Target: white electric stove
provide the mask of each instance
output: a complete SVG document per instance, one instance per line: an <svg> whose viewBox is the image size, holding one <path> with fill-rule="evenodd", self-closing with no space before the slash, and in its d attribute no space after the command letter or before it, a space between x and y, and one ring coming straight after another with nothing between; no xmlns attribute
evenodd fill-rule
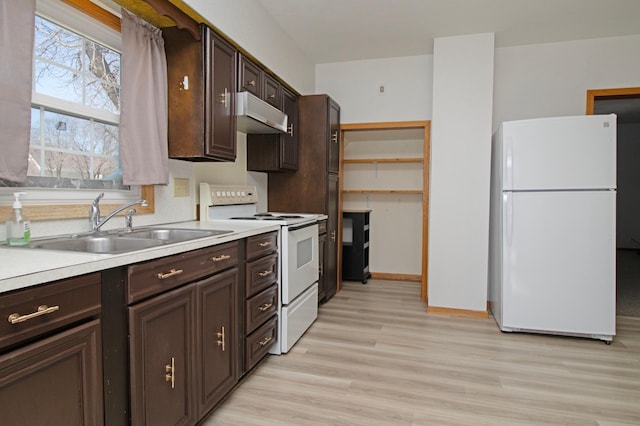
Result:
<svg viewBox="0 0 640 426"><path fill-rule="evenodd" d="M252 186L215 185L206 183L200 183L200 221L268 221L268 223L280 225L278 241L279 269L279 327L278 340L270 349L270 353L275 354L287 353L317 317L319 265L318 240L318 215L276 212L257 212L257 195L256 188Z"/></svg>

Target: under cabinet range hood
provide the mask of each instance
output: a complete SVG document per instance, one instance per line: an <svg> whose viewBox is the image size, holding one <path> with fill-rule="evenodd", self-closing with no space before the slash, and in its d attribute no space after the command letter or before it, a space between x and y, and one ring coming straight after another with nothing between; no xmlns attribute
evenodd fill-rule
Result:
<svg viewBox="0 0 640 426"><path fill-rule="evenodd" d="M287 124L288 118L286 114L247 91L236 93L236 102L237 130L248 134L285 133L287 128Z"/></svg>

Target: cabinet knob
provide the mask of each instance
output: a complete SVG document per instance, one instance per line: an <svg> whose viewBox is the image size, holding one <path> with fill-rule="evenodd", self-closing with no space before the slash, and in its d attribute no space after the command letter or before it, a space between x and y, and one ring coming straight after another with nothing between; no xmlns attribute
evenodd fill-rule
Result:
<svg viewBox="0 0 640 426"><path fill-rule="evenodd" d="M10 324L15 324L23 322L40 316L49 314L59 310L59 306L53 306L49 307L46 305L40 305L35 312L28 314L22 315L18 313L13 313L9 315L7 319Z"/></svg>
<svg viewBox="0 0 640 426"><path fill-rule="evenodd" d="M265 277L273 273L273 271L271 270L267 270L260 272L257 274L261 277Z"/></svg>
<svg viewBox="0 0 640 426"><path fill-rule="evenodd" d="M336 240L336 232L337 231L333 230L330 235L331 240L335 242Z"/></svg>
<svg viewBox="0 0 640 426"><path fill-rule="evenodd" d="M227 88L225 88L223 94L222 92L219 96L219 103L224 105L225 108L228 108L229 104L229 94L230 94Z"/></svg>
<svg viewBox="0 0 640 426"><path fill-rule="evenodd" d="M225 327L223 326L221 326L221 331L217 333L218 340L217 341L217 345L223 347L221 348L224 353L225 349Z"/></svg>
<svg viewBox="0 0 640 426"><path fill-rule="evenodd" d="M169 272L163 273L161 272L157 274L157 278L161 280L162 280L178 275L182 274L184 272L182 269L178 269L172 268Z"/></svg>
<svg viewBox="0 0 640 426"><path fill-rule="evenodd" d="M258 310L262 312L266 311L267 310L273 306L273 303L266 303L258 307Z"/></svg>
<svg viewBox="0 0 640 426"><path fill-rule="evenodd" d="M171 363L166 365L165 368L165 381L167 382L171 382L171 389L175 389L175 359L173 356L171 359Z"/></svg>
<svg viewBox="0 0 640 426"><path fill-rule="evenodd" d="M271 342L273 339L273 337L272 336L268 336L264 338L259 342L260 346L264 346Z"/></svg>
<svg viewBox="0 0 640 426"><path fill-rule="evenodd" d="M245 83L245 86L255 87L256 85L256 81L254 80L250 80Z"/></svg>
<svg viewBox="0 0 640 426"><path fill-rule="evenodd" d="M231 256L229 255L223 254L219 256L215 256L209 259L213 261L213 262L217 262L226 260L231 258Z"/></svg>
<svg viewBox="0 0 640 426"><path fill-rule="evenodd" d="M288 130L288 134L291 136L289 137L294 137L294 125L292 124L290 124Z"/></svg>
<svg viewBox="0 0 640 426"><path fill-rule="evenodd" d="M333 133L331 138L332 142L337 144L338 142L338 133L337 131Z"/></svg>

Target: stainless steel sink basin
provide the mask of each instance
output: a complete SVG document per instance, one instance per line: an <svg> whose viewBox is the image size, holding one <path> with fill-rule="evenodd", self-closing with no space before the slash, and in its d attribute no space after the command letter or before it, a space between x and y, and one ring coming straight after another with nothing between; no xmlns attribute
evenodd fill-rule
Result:
<svg viewBox="0 0 640 426"><path fill-rule="evenodd" d="M32 242L30 246L33 248L53 250L73 251L91 253L96 253L113 254L143 249L163 245L164 241L149 239L129 238L117 236L85 236L87 237L67 238L61 238L50 240L46 240L39 242Z"/></svg>
<svg viewBox="0 0 640 426"><path fill-rule="evenodd" d="M234 231L222 230L211 230L168 228L141 228L128 232L122 230L116 231L110 231L98 234L87 234L75 235L39 240L33 240L29 246L30 248L39 249L69 251L106 254L114 254L127 252L165 245L207 237L227 234Z"/></svg>
<svg viewBox="0 0 640 426"><path fill-rule="evenodd" d="M159 228L146 228L148 229L134 230L130 232L121 233L120 236L130 238L136 238L160 240L169 243L185 241L194 239L215 236L233 232L226 230L213 230L191 229L167 228L163 229Z"/></svg>

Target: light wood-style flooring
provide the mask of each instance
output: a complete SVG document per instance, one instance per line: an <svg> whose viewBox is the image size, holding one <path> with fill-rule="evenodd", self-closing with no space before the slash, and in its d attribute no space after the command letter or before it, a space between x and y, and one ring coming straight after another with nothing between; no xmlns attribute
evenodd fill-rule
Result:
<svg viewBox="0 0 640 426"><path fill-rule="evenodd" d="M270 357L205 421L204 425L545 425L640 425L640 318L618 317L617 335L611 345L588 339L500 332L493 319L469 319L428 314L419 299L420 289L417 283L370 280L367 285L345 281L342 291L320 309L319 318L288 354Z"/></svg>

